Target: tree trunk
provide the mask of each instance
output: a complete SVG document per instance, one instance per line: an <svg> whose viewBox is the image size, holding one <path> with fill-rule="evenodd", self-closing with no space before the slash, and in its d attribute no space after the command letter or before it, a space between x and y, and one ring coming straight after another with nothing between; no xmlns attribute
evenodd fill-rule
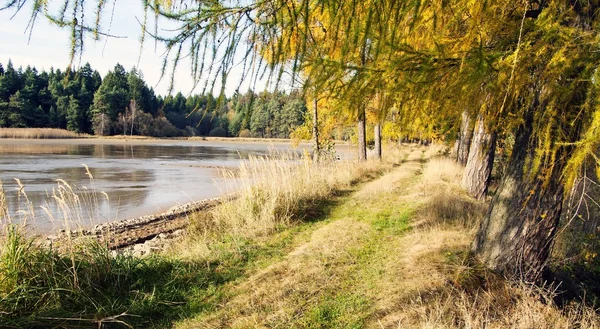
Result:
<svg viewBox="0 0 600 329"><path fill-rule="evenodd" d="M133 136L134 127L135 121L135 117L137 109L137 105L135 100L132 99L130 103L131 115L131 129L130 136Z"/></svg>
<svg viewBox="0 0 600 329"><path fill-rule="evenodd" d="M561 174L564 167L565 147L560 148L555 158L550 155L543 156L540 163L545 164L541 169L535 167L533 159L536 149L531 113L515 135L515 144L504 177L492 202L487 216L481 224L473 245L473 250L488 267L512 277L529 281L536 281L539 277L548 257L556 232L563 205L563 188Z"/></svg>
<svg viewBox="0 0 600 329"><path fill-rule="evenodd" d="M313 143L314 143L313 148L313 157L314 161L318 161L319 160L320 150L319 140L318 121L318 101L316 95L315 96L313 104L313 127L312 131Z"/></svg>
<svg viewBox="0 0 600 329"><path fill-rule="evenodd" d="M459 143L457 153L457 162L462 165L466 165L468 158L469 150L471 142L473 131L473 127L472 120L467 110L462 112L461 123L459 137Z"/></svg>
<svg viewBox="0 0 600 329"><path fill-rule="evenodd" d="M101 131L100 135L103 136L104 136L105 128L105 116L103 112L101 115Z"/></svg>
<svg viewBox="0 0 600 329"><path fill-rule="evenodd" d="M367 157L366 150L366 117L365 110L362 106L359 111L358 118L358 157L359 161L366 161Z"/></svg>
<svg viewBox="0 0 600 329"><path fill-rule="evenodd" d="M460 143L458 137L454 142L454 143L451 150L450 156L455 158L456 160L458 156L459 145Z"/></svg>
<svg viewBox="0 0 600 329"><path fill-rule="evenodd" d="M374 144L375 157L377 160L381 160L382 155L381 138L381 125L379 121L375 126L374 129L374 138L375 146Z"/></svg>
<svg viewBox="0 0 600 329"><path fill-rule="evenodd" d="M485 198L491 177L494 159L494 155L496 146L496 133L488 130L484 122L482 115L479 115L474 129L470 148L468 154L468 159L462 180L462 185L468 192L473 197L480 200Z"/></svg>

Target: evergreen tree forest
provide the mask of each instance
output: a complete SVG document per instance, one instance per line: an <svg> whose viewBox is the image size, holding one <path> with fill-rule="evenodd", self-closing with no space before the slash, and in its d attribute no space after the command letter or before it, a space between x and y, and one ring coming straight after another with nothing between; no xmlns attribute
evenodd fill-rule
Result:
<svg viewBox="0 0 600 329"><path fill-rule="evenodd" d="M229 98L206 95L184 96L181 92L166 96L156 95L153 89L146 84L142 73L134 68L128 71L119 63L103 77L87 63L79 69L39 71L34 67L15 68L9 59L5 66L0 62L0 127L19 128L58 128L76 132L103 136L118 135L138 135L160 137L193 136L233 136L271 138L289 138L291 133L304 123L306 108L302 95L297 92L263 92L259 94L249 91L244 94L235 94Z"/></svg>

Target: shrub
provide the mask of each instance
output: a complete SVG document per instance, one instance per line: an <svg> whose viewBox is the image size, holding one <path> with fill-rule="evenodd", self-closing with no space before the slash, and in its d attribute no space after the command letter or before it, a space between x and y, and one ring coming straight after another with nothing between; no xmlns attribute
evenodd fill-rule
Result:
<svg viewBox="0 0 600 329"><path fill-rule="evenodd" d="M172 124L164 117L159 117L154 120L153 126L153 136L158 137L175 137L181 135L181 131Z"/></svg>
<svg viewBox="0 0 600 329"><path fill-rule="evenodd" d="M144 136L150 136L152 133L152 128L154 121L154 119L151 114L140 111L137 115L136 113L135 122L135 130L137 130L137 134Z"/></svg>
<svg viewBox="0 0 600 329"><path fill-rule="evenodd" d="M185 131L187 136L197 136L198 134L198 129L197 129L194 127L190 126L186 126Z"/></svg>
<svg viewBox="0 0 600 329"><path fill-rule="evenodd" d="M227 137L227 131L221 127L215 127L217 128L213 128L209 133L209 136L214 137Z"/></svg>
<svg viewBox="0 0 600 329"><path fill-rule="evenodd" d="M240 131L238 136L244 138L248 138L252 136L252 134L250 130L248 129L244 129Z"/></svg>

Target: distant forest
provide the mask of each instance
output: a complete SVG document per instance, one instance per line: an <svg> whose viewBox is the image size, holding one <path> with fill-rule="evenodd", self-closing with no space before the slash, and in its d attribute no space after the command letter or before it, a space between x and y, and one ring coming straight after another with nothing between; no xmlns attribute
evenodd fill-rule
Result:
<svg viewBox="0 0 600 329"><path fill-rule="evenodd" d="M69 72L58 69L40 72L33 67L15 69L10 61L4 66L0 62L0 127L13 127L17 128L38 127L62 128L70 131L104 136L113 135L139 135L161 137L190 136L227 136L281 138L289 138L291 133L305 122L306 104L300 92L270 92L235 94L229 98L217 98L212 95L194 95L186 97L180 93L164 97L156 94L145 82L142 73L134 68L128 72L119 63L103 77L88 64Z"/></svg>

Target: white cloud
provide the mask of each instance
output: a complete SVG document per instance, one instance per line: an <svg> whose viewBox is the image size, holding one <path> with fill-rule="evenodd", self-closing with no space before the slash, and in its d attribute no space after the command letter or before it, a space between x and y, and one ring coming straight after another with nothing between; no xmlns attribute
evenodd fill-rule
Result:
<svg viewBox="0 0 600 329"><path fill-rule="evenodd" d="M164 46L160 43L155 51L153 40L148 36L140 57L140 38L142 30L138 22L143 19L143 11L140 2L135 1L117 2L109 33L126 38L104 38L96 42L90 38L86 38L84 50L80 58L76 58L75 66L82 65L87 62L103 76L118 62L128 70L139 63L139 68L143 73L147 84L155 89L158 94L167 95L170 82L170 74L171 62L167 67L169 71L161 81L160 78L163 61ZM0 63L6 64L10 59L16 67L29 65L34 66L39 70L48 70L52 67L63 69L69 64L70 40L70 31L62 30L46 21L42 16L36 22L31 38L25 32L29 19L29 14L25 8L11 20L12 12L0 10ZM180 91L185 95L189 94L193 87L193 82L190 72L190 59L183 59L179 64L175 75L174 92ZM228 79L225 92L230 96L238 86L241 75L241 67L236 67ZM111 8L107 7L101 25L107 30L111 19ZM240 91L244 92L248 87L248 81L241 86ZM200 83L194 92L201 92L204 83ZM264 88L265 82L257 83L257 88ZM217 81L215 92L219 91L220 87Z"/></svg>

